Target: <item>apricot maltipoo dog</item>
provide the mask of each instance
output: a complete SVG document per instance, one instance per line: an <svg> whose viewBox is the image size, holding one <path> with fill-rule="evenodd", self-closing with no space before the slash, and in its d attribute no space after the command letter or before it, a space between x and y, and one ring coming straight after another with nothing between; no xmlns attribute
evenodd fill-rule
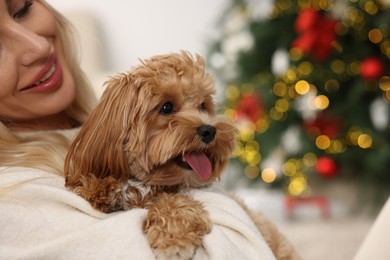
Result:
<svg viewBox="0 0 390 260"><path fill-rule="evenodd" d="M157 258L170 259L174 258L187 259L192 257L196 248L202 244L202 239L211 229L211 223L201 203L177 191L184 188L207 186L219 178L235 146L236 129L227 118L216 114L212 96L215 94L214 80L205 70L205 63L203 58L199 56L194 57L185 51L180 53L157 56L145 61L129 72L118 75L109 80L101 101L83 126L72 144L65 162L66 186L90 202L93 207L104 212L123 210L139 207L148 209L148 214L144 224L144 230Z"/></svg>

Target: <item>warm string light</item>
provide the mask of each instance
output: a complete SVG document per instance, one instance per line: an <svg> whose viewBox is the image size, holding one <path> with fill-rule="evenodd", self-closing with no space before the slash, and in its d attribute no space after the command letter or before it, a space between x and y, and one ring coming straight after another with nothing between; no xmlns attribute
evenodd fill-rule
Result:
<svg viewBox="0 0 390 260"><path fill-rule="evenodd" d="M361 8L370 15L375 15L378 11L378 7L374 1L368 0L370 1L361 2L362 4L361 3Z"/></svg>
<svg viewBox="0 0 390 260"><path fill-rule="evenodd" d="M302 196L310 193L310 188L307 183L306 174L302 171L293 172L294 167L291 167L291 162L290 161L285 164L284 170L284 175L291 175L290 182L287 189L290 194L296 196ZM325 135L321 135L316 138L316 145L318 149L323 150L330 154L344 153L347 149L346 142L342 139L332 139ZM363 149L371 148L372 144L372 139L368 134L358 133L360 134L353 133L352 136L356 135L355 139L353 143ZM262 180L267 183L271 183L275 180L277 175L274 169L266 168L261 173ZM329 99L324 95L319 95L314 98L315 107L318 109L325 109L329 104ZM278 96L285 96L287 92L287 85L282 82L276 82L273 87L273 92ZM308 91L310 84L304 80L300 80L295 85L295 89L297 93L305 95ZM289 107L287 99L280 98L276 101L275 109L279 112L285 112ZM260 174L259 167L257 166L249 165L246 171L246 175L250 178L257 178ZM315 155L311 154L302 159L307 167L313 167L315 160ZM327 82L326 87L329 91L334 91L339 89L339 83L334 80ZM387 86L385 82L381 85ZM387 87L382 88L387 89ZM253 155L249 157L250 159Z"/></svg>
<svg viewBox="0 0 390 260"><path fill-rule="evenodd" d="M380 49L382 53L390 59L390 40L388 39L389 40L384 40L380 45Z"/></svg>
<svg viewBox="0 0 390 260"><path fill-rule="evenodd" d="M384 99L388 102L390 102L390 78L389 76L385 76L381 78L379 84L380 89L383 91L383 95Z"/></svg>
<svg viewBox="0 0 390 260"><path fill-rule="evenodd" d="M262 170L261 176L262 180L267 183L272 183L276 180L277 174L275 170L271 168L266 168Z"/></svg>
<svg viewBox="0 0 390 260"><path fill-rule="evenodd" d="M370 134L368 133L363 131L360 127L356 126L354 126L350 128L349 129L346 136L346 141L349 145L353 146L357 146L361 148L361 149L365 149L372 148L373 146L373 140Z"/></svg>
<svg viewBox="0 0 390 260"><path fill-rule="evenodd" d="M307 81L303 80L299 80L295 85L295 90L298 94L303 95L308 93L310 89L310 85Z"/></svg>
<svg viewBox="0 0 390 260"><path fill-rule="evenodd" d="M287 192L294 196L308 196L312 193L308 184L308 178L307 173L316 165L317 157L312 153L307 153L301 158L292 158L288 160L284 163L282 168L282 172L289 180L287 187Z"/></svg>
<svg viewBox="0 0 390 260"><path fill-rule="evenodd" d="M310 91L317 93L316 87L304 80L293 81L303 74L306 74L313 69L311 62L304 62L296 69L291 69L284 78L287 82L282 80L275 83L272 88L274 95L281 97L275 101L275 105L270 109L269 114L259 119L255 123L247 121L239 126L239 146L233 155L246 165L244 171L246 177L250 179L255 179L259 178L266 183L273 183L277 178L278 174L275 169L269 168L261 169L262 156L259 143L255 139L256 134L264 132L268 129L271 120L281 120L285 117L285 113L291 108L291 100L306 94ZM315 163L316 158L314 154L309 154L299 161L304 167L299 167L300 171L293 172L290 160L285 165L284 175L290 175L290 181L287 188L288 193L297 196L302 196L310 193L306 173ZM226 90L226 97L229 102L237 102L243 94L253 91L253 87L249 84L245 84L241 86L235 85L228 86ZM324 95L317 95L311 100L313 109L325 109L329 104L329 99ZM344 146L340 145L341 141L336 140L329 143L324 149L329 151L339 152L343 151ZM238 113L232 109L227 109L224 113L234 118ZM338 82L328 82L328 89L338 89Z"/></svg>
<svg viewBox="0 0 390 260"><path fill-rule="evenodd" d="M260 178L264 183L273 183L277 178L277 172L271 168L266 168L262 170L260 166L262 159L260 151L260 145L255 139L256 133L260 133L266 131L269 125L269 119L275 120L279 120L281 115L290 108L290 104L287 98L280 98L275 103L275 108L271 109L269 118L265 117L253 123L247 122L240 127L240 134L239 136L240 144L234 154L240 161L246 165L244 172L246 177L250 179ZM287 192L294 196L308 196L311 192L307 178L307 172L311 170L315 164L316 156L312 153L308 153L301 159L288 160L283 167L283 174L290 177ZM333 140L325 135L320 135L314 140L317 148L331 154L335 154L345 152L346 148L346 141L339 139ZM369 135L361 132L351 131L349 138L352 144L365 149L371 147L372 141ZM278 82L274 84L273 91L277 96L287 97L291 98L288 94L288 86L283 82ZM307 81L301 80L294 85L295 92L304 95L308 93L310 89L310 85ZM239 86L233 85L227 88L227 98L232 101L236 101L239 97L241 92ZM315 109L325 109L329 104L328 98L324 95L319 95L314 98ZM327 89L339 89L338 82L329 81ZM235 115L234 110L230 109L225 111L225 114ZM248 85L244 88L248 90Z"/></svg>

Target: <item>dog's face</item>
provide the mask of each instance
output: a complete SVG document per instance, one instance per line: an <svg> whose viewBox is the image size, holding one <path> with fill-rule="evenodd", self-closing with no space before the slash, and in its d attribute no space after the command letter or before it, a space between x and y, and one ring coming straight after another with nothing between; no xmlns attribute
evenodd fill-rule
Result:
<svg viewBox="0 0 390 260"><path fill-rule="evenodd" d="M226 165L235 145L236 128L224 117L216 114L212 97L215 93L214 81L211 76L205 73L204 61L201 57L193 58L188 53L183 53L158 56L144 62L130 72L116 76L110 80L101 101L81 130L72 147L73 151L69 159L73 160L75 178L79 174L92 173L98 177L104 177L111 175L118 179L125 179L133 178L152 185L170 185L183 184L193 187L205 185L218 178ZM84 154L89 149L92 155Z"/></svg>

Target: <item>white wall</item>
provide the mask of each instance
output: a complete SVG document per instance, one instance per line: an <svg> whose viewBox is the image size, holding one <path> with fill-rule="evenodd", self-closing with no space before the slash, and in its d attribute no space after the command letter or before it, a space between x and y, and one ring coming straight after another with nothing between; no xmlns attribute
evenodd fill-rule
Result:
<svg viewBox="0 0 390 260"><path fill-rule="evenodd" d="M77 10L86 10L95 17L100 28L102 37L94 35L87 36L95 38L98 45L98 50L104 58L104 71L119 71L128 70L130 66L138 62L138 58L147 58L153 55L171 52L184 49L193 52L204 54L209 41L215 34L215 26L217 19L230 1L225 0L109 0L47 0L47 2L66 15Z"/></svg>

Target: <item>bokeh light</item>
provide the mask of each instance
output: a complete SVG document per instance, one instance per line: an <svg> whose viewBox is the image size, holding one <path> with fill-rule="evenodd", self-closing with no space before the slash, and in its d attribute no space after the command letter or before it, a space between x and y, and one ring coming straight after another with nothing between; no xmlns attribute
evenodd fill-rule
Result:
<svg viewBox="0 0 390 260"><path fill-rule="evenodd" d="M267 168L263 169L261 176L263 181L267 183L271 183L275 181L277 176L275 170L271 168Z"/></svg>
<svg viewBox="0 0 390 260"><path fill-rule="evenodd" d="M370 136L367 134L361 134L358 138L357 142L360 147L364 149L370 148L372 145L372 140L371 136Z"/></svg>
<svg viewBox="0 0 390 260"><path fill-rule="evenodd" d="M323 95L320 95L314 98L314 106L318 109L322 110L326 109L329 105L329 100L327 96Z"/></svg>
<svg viewBox="0 0 390 260"><path fill-rule="evenodd" d="M299 80L295 85L295 90L298 94L303 95L309 92L310 88L310 84L307 81L303 80Z"/></svg>
<svg viewBox="0 0 390 260"><path fill-rule="evenodd" d="M322 150L326 150L330 146L331 142L329 137L325 135L321 135L317 137L315 141L317 147Z"/></svg>

